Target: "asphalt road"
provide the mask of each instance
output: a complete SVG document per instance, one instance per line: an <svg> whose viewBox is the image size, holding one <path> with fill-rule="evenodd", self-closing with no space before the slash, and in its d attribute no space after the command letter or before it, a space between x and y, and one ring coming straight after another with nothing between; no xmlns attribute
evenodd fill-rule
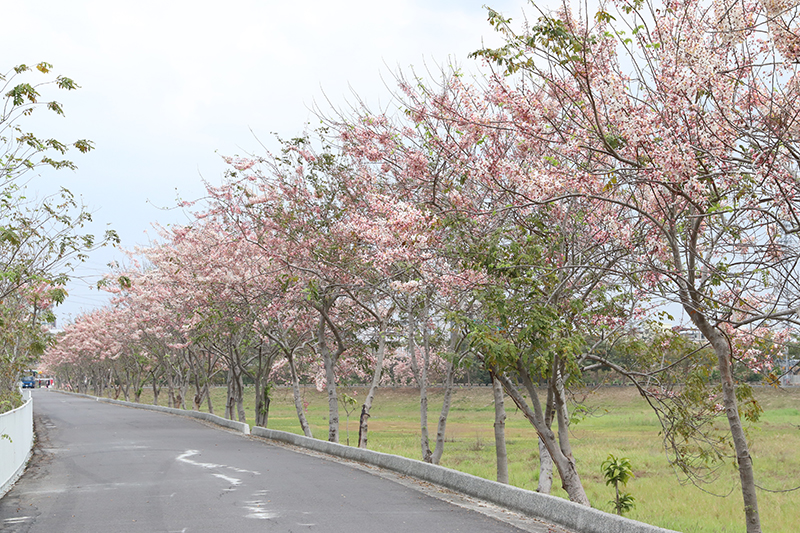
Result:
<svg viewBox="0 0 800 533"><path fill-rule="evenodd" d="M4 532L81 533L104 532L293 532L308 531L357 533L380 532L521 532L516 526L415 490L412 483L399 483L346 464L296 452L254 437L248 437L201 423L193 419L112 405L45 390L34 390L34 405L38 443L27 472L0 502L0 529ZM550 528L524 528L529 531L546 531Z"/></svg>

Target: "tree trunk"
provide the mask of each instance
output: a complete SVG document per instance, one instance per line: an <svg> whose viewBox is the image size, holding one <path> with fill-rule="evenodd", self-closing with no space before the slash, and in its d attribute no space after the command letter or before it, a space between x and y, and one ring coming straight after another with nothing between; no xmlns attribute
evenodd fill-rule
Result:
<svg viewBox="0 0 800 533"><path fill-rule="evenodd" d="M300 393L299 380L294 361L293 354L289 353L287 355L291 373L293 396L297 414L300 425L303 432L306 437L313 438L312 432L305 416L304 407Z"/></svg>
<svg viewBox="0 0 800 533"><path fill-rule="evenodd" d="M498 376L502 383L505 390L536 430L555 464L561 478L563 487L571 501L590 507L590 503L583 488L573 460L564 456L550 427L545 424L544 418L536 389L527 371L520 366L518 370L533 405L533 410L528 404L510 380L505 376Z"/></svg>
<svg viewBox="0 0 800 533"><path fill-rule="evenodd" d="M238 422L246 422L246 414L244 408L243 402L244 398L244 391L243 376L241 372L239 372L237 378L236 401L236 405L238 417Z"/></svg>
<svg viewBox="0 0 800 533"><path fill-rule="evenodd" d="M180 400L181 408L186 410L186 399L190 382L189 381L188 376L185 377L187 378L183 380L180 389L180 395L181 393Z"/></svg>
<svg viewBox="0 0 800 533"><path fill-rule="evenodd" d="M232 397L232 390L231 392L233 378L232 373L233 375L232 369L229 368L228 370L226 382L226 398L225 403L224 418L228 419L233 420Z"/></svg>
<svg viewBox="0 0 800 533"><path fill-rule="evenodd" d="M553 461L542 438L538 438L539 458L540 468L537 492L544 494L550 494L552 489L553 477Z"/></svg>
<svg viewBox="0 0 800 533"><path fill-rule="evenodd" d="M427 390L427 368L423 358L422 368L417 364L415 335L416 333L416 318L412 309L409 313L409 320L407 338L409 356L413 374L419 390L420 400L420 427L421 433L420 440L421 452L423 461L430 462L431 456L431 451L429 445L429 440L427 418L427 409L428 405Z"/></svg>
<svg viewBox="0 0 800 533"><path fill-rule="evenodd" d="M193 397L192 404L193 406L192 411L199 411L202 405L203 398L205 391L205 385L201 385L200 382L199 373L195 373L194 377L195 389L195 393Z"/></svg>
<svg viewBox="0 0 800 533"><path fill-rule="evenodd" d="M509 484L508 463L505 436L505 426L506 414L504 406L504 395L501 383L492 372L492 382L495 410L494 434L495 438L496 459L497 482Z"/></svg>
<svg viewBox="0 0 800 533"><path fill-rule="evenodd" d="M160 391L161 387L157 384L158 379L154 372L152 375L153 377L152 383L153 397L153 405L158 405L158 398Z"/></svg>
<svg viewBox="0 0 800 533"><path fill-rule="evenodd" d="M269 408L271 401L269 394L269 385L267 384L262 386L259 379L256 383L256 426L263 427L267 427L268 422Z"/></svg>
<svg viewBox="0 0 800 533"><path fill-rule="evenodd" d="M320 316L320 322L318 328L318 349L323 360L326 377L326 386L328 398L329 412L329 425L328 442L339 443L339 420L338 397L336 385L335 364L336 363L327 345L325 337L326 324L324 317Z"/></svg>
<svg viewBox="0 0 800 533"><path fill-rule="evenodd" d="M716 328L712 326L701 316L696 311L689 315L694 317L695 324L711 344L718 359L723 397L723 403L730 428L736 456L742 491L746 521L746 533L760 533L761 529L752 459L750 455L746 436L739 415L732 369L731 349L727 338Z"/></svg>
<svg viewBox="0 0 800 533"><path fill-rule="evenodd" d="M132 385L133 389L134 401L139 404L140 400L140 397L143 391L143 381L144 381L142 376L143 372L141 367L138 362L135 362L135 369L133 372Z"/></svg>
<svg viewBox="0 0 800 533"><path fill-rule="evenodd" d="M557 422L558 426L558 441L560 449L565 457L567 457L574 465L574 458L572 453L569 432L569 419L564 386L563 371L557 367L553 378L554 382L554 392L553 396Z"/></svg>
<svg viewBox="0 0 800 533"><path fill-rule="evenodd" d="M211 397L210 392L210 388L208 383L204 384L205 389L205 393L207 402L208 411L210 414L214 414L214 411Z"/></svg>
<svg viewBox="0 0 800 533"><path fill-rule="evenodd" d="M451 404L455 366L452 361L448 361L444 386L444 394L442 407L437 427L437 437L435 447L431 457L431 462L438 465L443 453L447 418Z"/></svg>
<svg viewBox="0 0 800 533"><path fill-rule="evenodd" d="M540 467L537 492L544 494L550 494L552 489L553 477L553 461L542 439L538 437L539 457ZM544 417L546 426L551 428L554 417L554 398L553 387L548 387L548 390Z"/></svg>
<svg viewBox="0 0 800 533"><path fill-rule="evenodd" d="M368 393L362 406L359 423L359 442L358 447L366 449L368 441L368 423L370 410L374 399L375 394L381 379L386 343L385 332L387 325L387 321L383 320L380 325L380 329L374 374Z"/></svg>
<svg viewBox="0 0 800 533"><path fill-rule="evenodd" d="M168 393L167 397L168 399L168 407L173 408L177 408L175 399L175 395L173 377L172 369L167 367L166 374Z"/></svg>
<svg viewBox="0 0 800 533"><path fill-rule="evenodd" d="M233 368L229 369L227 394L225 414L225 418L242 422L246 421L243 405L243 385L242 376L240 370L234 366Z"/></svg>

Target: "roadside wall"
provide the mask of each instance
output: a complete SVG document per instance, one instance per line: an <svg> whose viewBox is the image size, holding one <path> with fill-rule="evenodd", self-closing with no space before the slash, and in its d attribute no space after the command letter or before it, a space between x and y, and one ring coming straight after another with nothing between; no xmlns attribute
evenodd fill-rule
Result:
<svg viewBox="0 0 800 533"><path fill-rule="evenodd" d="M0 498L12 487L22 473L32 453L33 437L33 402L29 390L23 390L23 398L27 401L17 409L0 414L0 435L5 435L9 437L0 437Z"/></svg>

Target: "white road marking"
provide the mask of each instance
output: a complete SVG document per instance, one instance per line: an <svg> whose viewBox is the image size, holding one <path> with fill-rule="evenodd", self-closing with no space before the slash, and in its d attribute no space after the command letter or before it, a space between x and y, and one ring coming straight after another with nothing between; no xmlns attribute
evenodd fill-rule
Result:
<svg viewBox="0 0 800 533"><path fill-rule="evenodd" d="M223 465L211 463L203 463L192 460L188 458L199 454L200 452L196 450L188 450L176 458L179 461L196 466L199 466L206 469L221 468L225 466Z"/></svg>
<svg viewBox="0 0 800 533"><path fill-rule="evenodd" d="M247 470L220 464L197 462L188 458L201 454L198 450L188 450L176 458L177 460L182 462L207 469L223 468L232 470L241 473L250 473L256 475L260 475L260 473L255 471Z"/></svg>
<svg viewBox="0 0 800 533"><path fill-rule="evenodd" d="M224 480L235 486L241 485L241 480L234 478L233 478L220 474L216 473L218 474L212 474L213 476Z"/></svg>
<svg viewBox="0 0 800 533"><path fill-rule="evenodd" d="M254 501L244 502L246 507L243 507L251 512L245 516L248 518L265 520L278 517L279 513L261 508L266 503L259 500Z"/></svg>
<svg viewBox="0 0 800 533"><path fill-rule="evenodd" d="M22 517L18 517L5 519L4 522L7 524L12 524L21 523L31 519L32 517L28 516L24 516Z"/></svg>

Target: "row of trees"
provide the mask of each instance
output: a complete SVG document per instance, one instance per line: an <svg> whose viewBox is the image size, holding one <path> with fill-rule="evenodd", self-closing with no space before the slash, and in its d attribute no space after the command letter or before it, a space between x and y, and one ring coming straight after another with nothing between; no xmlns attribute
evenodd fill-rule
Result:
<svg viewBox="0 0 800 533"><path fill-rule="evenodd" d="M64 158L71 149L83 153L92 149L92 142L80 139L68 145L56 139L39 136L29 130L29 116L34 113L38 116L49 111L57 115L64 115L62 107L57 101L47 99L39 92L48 89L70 91L78 87L72 79L51 74L51 64L43 62L34 66L18 65L8 72L0 74L0 92L2 99L0 110L0 412L15 407L20 401L17 385L21 374L31 368L50 342L49 328L55 320L51 309L66 297L64 286L75 262L81 261L87 252L105 242L116 242L116 235L111 231L100 240L82 232L82 228L90 219L90 215L66 187L43 197L29 197L26 184L41 168L74 169L74 163Z"/></svg>
<svg viewBox="0 0 800 533"><path fill-rule="evenodd" d="M301 427L309 434L297 390L301 374L311 372L329 394L329 440L338 441L338 383L354 375L373 384L362 408L360 445L366 446L370 405L389 356L400 358L420 391L421 457L434 462L441 456L449 395L445 399L432 450L428 434L427 388L437 363L447 391L457 368L469 361L491 373L501 404L503 388L538 433L541 463L540 490L547 491L553 465L570 499L588 505L569 441L569 391L587 369L610 368L631 380L660 416L670 459L688 476L708 475L729 455L739 470L748 532L760 531L756 486L742 418L757 419L758 409L747 388L735 380L737 366L766 374L795 322L800 301L795 265L798 260L798 61L800 42L793 22L797 7L787 2L673 0L657 6L643 0L623 1L596 9L540 11L522 29L492 10L488 21L506 38L504 47L476 51L490 69L484 78L470 82L456 69L445 70L440 81L398 76L398 114L373 113L361 106L323 119L325 127L312 135L283 142L280 154L232 159L224 185L208 188L208 199L192 204L196 220L189 226L164 230L162 243L137 252L144 262L113 272L106 285L118 294L113 306L79 320L47 358L50 367L65 374L87 368L125 372L163 372L170 391L188 368L200 392L218 369L228 374L228 416L241 412L242 379L248 374L256 385L258 413L267 413L269 382L278 370L293 384ZM678 307L707 342L698 348L659 324ZM502 430L498 434L498 471L502 480ZM728 422L724 435L713 422L720 416Z"/></svg>

